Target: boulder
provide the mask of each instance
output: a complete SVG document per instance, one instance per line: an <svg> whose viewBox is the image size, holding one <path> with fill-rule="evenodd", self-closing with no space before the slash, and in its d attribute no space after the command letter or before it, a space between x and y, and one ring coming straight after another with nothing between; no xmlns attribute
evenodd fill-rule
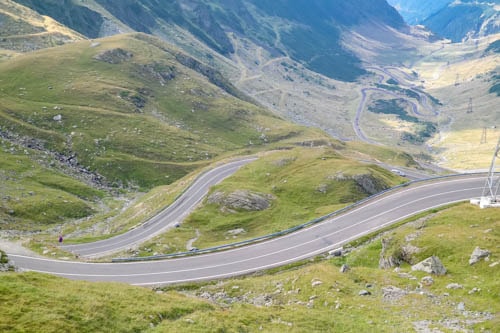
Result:
<svg viewBox="0 0 500 333"><path fill-rule="evenodd" d="M362 290L357 294L360 296L367 296L371 295L371 292L370 292L366 290Z"/></svg>
<svg viewBox="0 0 500 333"><path fill-rule="evenodd" d="M398 299L408 294L408 292L404 290L394 286L387 286L382 288L382 292L384 300L385 299L390 299L388 300Z"/></svg>
<svg viewBox="0 0 500 333"><path fill-rule="evenodd" d="M238 229L234 229L227 231L227 235L228 234L232 236L238 236L238 235L246 233L246 230L242 228L236 228Z"/></svg>
<svg viewBox="0 0 500 333"><path fill-rule="evenodd" d="M313 287L316 287L323 284L323 282L322 281L317 279L313 279L311 283L312 288Z"/></svg>
<svg viewBox="0 0 500 333"><path fill-rule="evenodd" d="M207 200L208 203L214 203L223 206L220 208L226 208L234 210L259 211L265 210L270 207L271 201L275 199L274 195L254 192L246 190L238 190L228 194L225 194L221 192L216 192L210 195Z"/></svg>
<svg viewBox="0 0 500 333"><path fill-rule="evenodd" d="M133 54L130 52L120 48L116 48L116 49L107 50L93 57L97 60L105 62L111 64L119 64L129 60L133 57Z"/></svg>
<svg viewBox="0 0 500 333"><path fill-rule="evenodd" d="M358 174L360 175L355 175L352 177L355 182L363 189L363 191L371 195L375 194L387 189L388 187L382 180L370 174Z"/></svg>
<svg viewBox="0 0 500 333"><path fill-rule="evenodd" d="M401 262L399 247L399 245L393 243L395 242L393 238L382 238L381 240L382 248L379 261L379 268L383 269L387 269L399 266Z"/></svg>
<svg viewBox="0 0 500 333"><path fill-rule="evenodd" d="M486 250L483 250L478 247L476 247L472 253L470 258L469 261L469 265L473 265L480 261L482 258L486 258L487 257L491 254L490 251Z"/></svg>
<svg viewBox="0 0 500 333"><path fill-rule="evenodd" d="M446 274L446 269L438 257L434 256L433 256L424 260L417 264L412 266L412 270L415 271L422 271L431 274L439 275L443 275Z"/></svg>
<svg viewBox="0 0 500 333"><path fill-rule="evenodd" d="M349 271L350 269L350 268L347 264L343 264L340 269L341 274L342 273L345 273Z"/></svg>
<svg viewBox="0 0 500 333"><path fill-rule="evenodd" d="M421 283L426 286L431 286L434 282L433 278L430 276L426 276L421 279Z"/></svg>
<svg viewBox="0 0 500 333"><path fill-rule="evenodd" d="M451 283L447 285L446 288L449 289L463 289L463 286L457 283Z"/></svg>

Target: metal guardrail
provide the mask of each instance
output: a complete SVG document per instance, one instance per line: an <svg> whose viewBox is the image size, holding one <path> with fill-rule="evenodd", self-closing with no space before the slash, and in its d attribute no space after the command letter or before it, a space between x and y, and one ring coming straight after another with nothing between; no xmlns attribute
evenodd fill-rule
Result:
<svg viewBox="0 0 500 333"><path fill-rule="evenodd" d="M362 205L366 202L378 197L382 196L389 192L418 183L443 179L479 175L483 175L485 173L465 173L433 177L409 181L399 185L387 189L362 199L350 205L302 224L290 228L285 230L254 238L238 242L196 250L166 254L142 257L113 258L111 262L122 262L145 261L158 260L179 257L188 256L198 254L214 252L259 242L265 240L286 235L323 221L334 216L336 216Z"/></svg>

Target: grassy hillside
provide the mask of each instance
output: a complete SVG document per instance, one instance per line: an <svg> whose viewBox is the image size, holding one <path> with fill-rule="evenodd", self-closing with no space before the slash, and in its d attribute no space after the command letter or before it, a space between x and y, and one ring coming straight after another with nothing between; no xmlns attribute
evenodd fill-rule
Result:
<svg viewBox="0 0 500 333"><path fill-rule="evenodd" d="M171 183L224 152L233 151L244 148L259 147L289 136L298 136L305 130L281 120L260 108L227 95L225 91L208 83L209 79L176 61L178 52L164 44L162 48L149 44L137 35L126 35L93 42L87 41L25 55L0 66L3 79L0 83L0 123L3 131L29 137L46 149L60 153L82 166L102 175L112 184L147 189L157 185Z"/></svg>
<svg viewBox="0 0 500 333"><path fill-rule="evenodd" d="M2 229L45 229L56 224L99 214L101 221L119 213L122 206L138 191L148 191L153 187L171 184L219 159L240 154L251 154L257 151L314 139L329 140L324 133L291 124L273 115L262 108L232 96L241 94L218 73L209 67L155 38L142 35L123 35L101 40L81 42L22 55L0 64L0 131L2 164L1 205ZM121 193L127 200L113 198ZM180 191L186 183L175 188Z"/></svg>
<svg viewBox="0 0 500 333"><path fill-rule="evenodd" d="M70 219L86 217L92 214L97 201L103 197L105 192L92 187L83 182L57 171L55 158L33 150L28 150L4 140L0 140L0 229L19 229L33 231L41 227L48 226Z"/></svg>
<svg viewBox="0 0 500 333"><path fill-rule="evenodd" d="M280 231L299 225L332 212L367 196L405 181L392 173L377 166L365 164L344 157L332 147L306 148L298 147L293 149L268 153L242 169L222 183L213 187L203 205L190 215L181 226L143 245L139 250L139 255L150 255L155 252L160 253L167 253L187 250L191 246L202 248L239 241ZM216 199L230 196L237 200L242 191L259 195L267 200L269 207L261 210L241 207ZM188 244L189 239L196 240ZM246 199L244 194L242 200Z"/></svg>
<svg viewBox="0 0 500 333"><path fill-rule="evenodd" d="M160 292L118 284L77 282L34 273L5 273L0 275L0 330L7 332L25 331L30 332L171 332L282 332L325 332L329 331L354 332L407 332L435 329L442 331L466 330L494 332L499 325L498 264L498 253L500 210L482 210L467 203L417 218L412 222L384 234L383 238L391 238L400 245L411 244L421 250L411 258L415 262L436 254L448 270L445 276L432 276L433 283L427 284L420 282L426 273L411 271L408 263L403 263L398 270L382 270L377 267L381 249L381 241L377 238L341 257L296 265L259 275L210 283L168 287ZM467 260L476 245L491 251L490 259L470 266ZM351 267L347 273L339 273L339 266L345 263ZM459 284L462 288L454 289L446 288L451 283ZM359 296L361 290L369 290L370 296Z"/></svg>

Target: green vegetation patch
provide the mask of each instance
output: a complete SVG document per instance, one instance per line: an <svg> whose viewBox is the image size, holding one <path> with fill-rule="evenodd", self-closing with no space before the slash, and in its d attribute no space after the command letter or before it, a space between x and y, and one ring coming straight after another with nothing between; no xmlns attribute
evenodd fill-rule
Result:
<svg viewBox="0 0 500 333"><path fill-rule="evenodd" d="M418 123L419 119L413 116L410 116L406 110L407 104L406 106L406 101L402 99L398 99L382 100L379 99L374 101L368 108L368 110L374 113L388 114L392 114L396 115L401 119L409 122Z"/></svg>
<svg viewBox="0 0 500 333"><path fill-rule="evenodd" d="M158 294L153 291L142 288L110 283L92 283L71 281L45 275L30 273L23 274L0 274L0 332L55 332L59 331L68 332L143 332L148 330L173 328L178 326L177 321L185 323L190 316L198 317L217 308L206 302L183 296L175 292L170 292L166 294Z"/></svg>
<svg viewBox="0 0 500 333"><path fill-rule="evenodd" d="M359 142L353 141L346 143L346 150L342 152L344 155L349 156L355 157L359 159L367 160L375 159L387 163L391 165L396 165L408 167L418 168L419 165L414 159L411 155L406 152L399 150L385 147L377 145L372 145Z"/></svg>
<svg viewBox="0 0 500 333"><path fill-rule="evenodd" d="M416 117L409 115L406 109L408 107L405 100L397 99L383 100L379 99L374 101L368 108L370 112L382 114L390 114L395 115L400 119L404 121L416 124L414 133L404 132L401 137L402 140L411 142L412 143L422 143L427 139L432 137L437 130L436 124L426 121L422 121Z"/></svg>
<svg viewBox="0 0 500 333"><path fill-rule="evenodd" d="M95 203L103 197L105 193L86 184L42 165L52 163L51 158L36 151L23 148L0 139L0 204L0 229L20 229L44 226L62 222L68 219L87 217L93 213Z"/></svg>

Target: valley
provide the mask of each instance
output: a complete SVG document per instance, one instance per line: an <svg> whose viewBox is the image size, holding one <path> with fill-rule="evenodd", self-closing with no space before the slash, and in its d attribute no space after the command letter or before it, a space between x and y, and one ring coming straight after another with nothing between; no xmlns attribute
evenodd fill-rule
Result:
<svg viewBox="0 0 500 333"><path fill-rule="evenodd" d="M4 0L0 8L0 331L213 332L314 332L405 331L424 332L475 331L494 332L498 324L498 215L495 209L482 210L463 201L481 196L485 175L452 175L487 171L499 136L499 17L497 4L484 2L356 0L350 1L173 0L167 3L153 0ZM417 271L413 266L428 259L444 263L446 273ZM482 255L471 265L475 252Z"/></svg>

